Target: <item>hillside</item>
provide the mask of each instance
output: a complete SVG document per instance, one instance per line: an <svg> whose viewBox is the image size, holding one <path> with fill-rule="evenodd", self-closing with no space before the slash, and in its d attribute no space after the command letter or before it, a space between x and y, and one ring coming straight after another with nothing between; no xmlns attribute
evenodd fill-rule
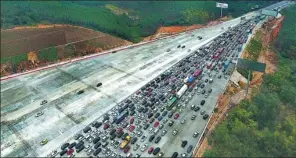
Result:
<svg viewBox="0 0 296 158"><path fill-rule="evenodd" d="M145 37L149 36L155 33L160 26L203 24L220 16L220 9L216 8L214 1L165 1L161 2L155 1L125 1L123 2L115 1L34 1L1 1L1 29L11 28L17 26L44 24L54 24L58 23L65 24L69 24L91 28L106 33L117 36L130 41L136 42L140 41ZM253 9L259 7L263 7L271 3L270 1L242 1L238 2L230 1L226 1L229 5L229 9L224 9L224 15L229 15L236 17Z"/></svg>
<svg viewBox="0 0 296 158"><path fill-rule="evenodd" d="M296 77L294 73L296 69L295 50L295 39L296 35L295 33L296 19L295 15L296 5L294 5L282 11L285 17L282 28L275 42L271 44L270 48L274 48L274 50L278 55L276 63L276 72L267 72L263 77L263 81L261 86L257 88L252 88L252 98L243 101L237 106L230 111L224 121L217 127L208 140L209 146L203 156L206 157L267 157L292 157L296 155L296 97ZM263 56L257 57L258 61ZM258 40L257 42L263 42Z"/></svg>

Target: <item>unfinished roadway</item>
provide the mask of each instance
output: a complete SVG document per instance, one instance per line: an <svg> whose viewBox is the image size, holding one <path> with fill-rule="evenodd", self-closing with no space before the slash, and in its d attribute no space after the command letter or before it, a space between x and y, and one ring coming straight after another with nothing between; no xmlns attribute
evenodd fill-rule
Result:
<svg viewBox="0 0 296 158"><path fill-rule="evenodd" d="M45 156L55 148L71 137L78 131L110 109L116 104L131 94L151 80L189 54L188 49L194 50L209 42L216 37L226 31L226 29L220 29L239 24L241 18L237 18L230 21L222 23L212 27L195 30L190 33L184 33L174 37L160 40L140 46L120 51L114 54L110 54L86 59L49 69L9 79L1 82L1 157L6 156ZM44 139L50 140L46 145L42 146L39 143ZM40 111L45 112L42 116L37 118L34 116ZM179 44L187 46L181 50L176 48ZM246 15L249 18L258 13L252 12ZM45 99L49 102L43 106L39 104ZM95 87L98 82L104 83L100 88ZM82 90L86 91L83 94L77 95L77 91ZM195 36L202 36L203 40L198 40ZM171 51L167 52L170 47Z"/></svg>

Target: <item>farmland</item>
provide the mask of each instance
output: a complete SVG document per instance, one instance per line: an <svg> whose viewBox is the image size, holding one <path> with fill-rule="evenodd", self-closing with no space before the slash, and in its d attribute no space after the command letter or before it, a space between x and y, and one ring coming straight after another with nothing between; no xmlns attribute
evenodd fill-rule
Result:
<svg viewBox="0 0 296 158"><path fill-rule="evenodd" d="M70 58L81 56L124 45L130 43L126 41L103 33L84 28L67 25L41 25L37 27L23 27L1 31L1 77L12 73L19 72L29 69L45 65ZM27 57L32 55L34 58Z"/></svg>

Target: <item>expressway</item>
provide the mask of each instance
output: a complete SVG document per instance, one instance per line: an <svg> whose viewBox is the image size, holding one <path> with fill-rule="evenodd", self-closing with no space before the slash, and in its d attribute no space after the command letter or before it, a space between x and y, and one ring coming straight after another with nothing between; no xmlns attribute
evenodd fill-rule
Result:
<svg viewBox="0 0 296 158"><path fill-rule="evenodd" d="M240 23L240 17L208 28L195 30L189 34L184 33L174 37L163 39L150 43L129 49L122 50L114 54L108 54L103 56L90 58L29 74L6 80L1 82L1 156L45 156L60 144L71 138L74 134L112 108L119 102L130 95L148 82L191 53L189 50L195 50L208 43L227 30L222 28L232 27ZM49 142L45 145L41 147L40 142L46 138ZM245 16L249 18L259 13L251 12ZM185 45L185 49L177 49L177 45ZM44 105L39 105L43 99L49 101ZM36 117L37 112L44 112L42 116ZM97 89L96 84L101 82L103 85ZM195 36L202 36L203 40L198 40ZM81 95L76 94L81 90L85 90Z"/></svg>

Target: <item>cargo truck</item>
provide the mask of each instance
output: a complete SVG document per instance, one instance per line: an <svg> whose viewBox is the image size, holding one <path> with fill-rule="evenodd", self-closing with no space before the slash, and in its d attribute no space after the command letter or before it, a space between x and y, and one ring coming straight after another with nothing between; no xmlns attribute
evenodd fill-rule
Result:
<svg viewBox="0 0 296 158"><path fill-rule="evenodd" d="M176 102L178 100L176 99L178 98L174 97L170 100L169 101L167 107L168 110L172 109L172 108Z"/></svg>
<svg viewBox="0 0 296 158"><path fill-rule="evenodd" d="M176 94L177 98L179 98L185 93L183 92L187 92L185 91L189 88L188 87L185 83L181 88Z"/></svg>
<svg viewBox="0 0 296 158"><path fill-rule="evenodd" d="M127 146L130 141L130 139L131 139L129 135L127 137L126 135L125 141L124 139L120 146L121 149L123 149Z"/></svg>

